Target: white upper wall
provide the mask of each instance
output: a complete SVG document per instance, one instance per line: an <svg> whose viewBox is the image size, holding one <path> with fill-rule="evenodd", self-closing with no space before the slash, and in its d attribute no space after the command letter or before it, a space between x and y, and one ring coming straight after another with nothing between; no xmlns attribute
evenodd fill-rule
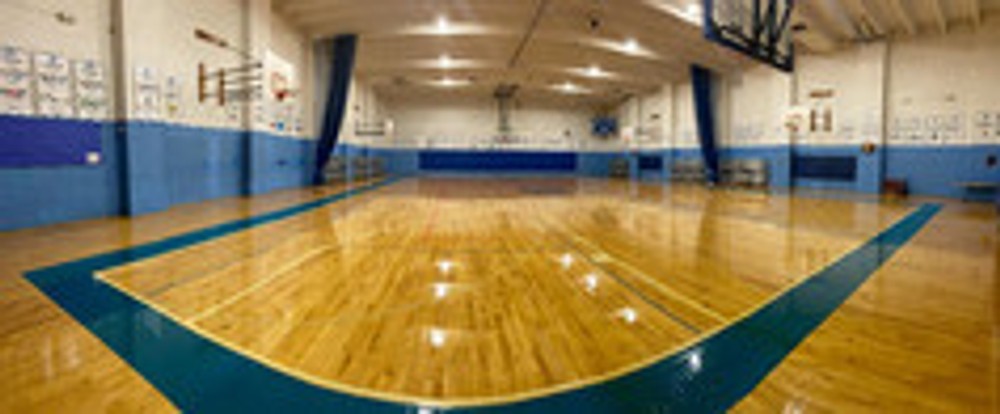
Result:
<svg viewBox="0 0 1000 414"><path fill-rule="evenodd" d="M619 140L628 142L621 142L621 146L627 146L634 149L657 149L670 146L674 136L673 126L674 110L677 105L674 98L674 85L667 84L652 93L644 95L631 97L619 106L615 112L620 124Z"/></svg>
<svg viewBox="0 0 1000 414"><path fill-rule="evenodd" d="M830 54L801 56L794 74L790 75L763 65L758 65L723 79L719 111L720 143L725 146L787 145L793 141L807 145L859 145L863 143L930 146L939 145L1000 144L1000 18L993 17L978 28L958 27L947 35L861 44L849 49ZM678 148L697 147L697 131L690 83L673 85L673 129L676 138L664 146ZM657 92L625 101L617 110L623 125L637 124L636 106L661 94ZM806 119L803 131L793 137L785 125L787 113L795 107L816 113L813 119ZM826 92L833 92L829 98L818 97Z"/></svg>
<svg viewBox="0 0 1000 414"><path fill-rule="evenodd" d="M110 37L107 30L110 24L110 6L106 0L2 0L0 4L0 16L4 16L3 28L0 32L0 44L18 47L31 51L54 53L73 59L95 59L108 60L110 55ZM58 12L63 12L75 17L76 21L72 24L59 23L53 15Z"/></svg>
<svg viewBox="0 0 1000 414"><path fill-rule="evenodd" d="M395 96L384 98L385 114L395 125L394 135L375 145L407 147L456 148L590 149L601 149L605 147L605 141L591 137L591 127L596 111L586 105L576 105L569 102L516 99L510 114L511 138L507 141L498 140L499 132L499 114L496 101L489 96L477 97L457 94L453 96Z"/></svg>
<svg viewBox="0 0 1000 414"><path fill-rule="evenodd" d="M0 35L0 45L16 46L35 53L50 52L74 60L95 59L103 63L108 75L108 96L113 97L113 76L123 77L128 101L123 109L130 119L143 119L201 126L241 129L250 125L248 112L237 102L221 107L214 98L210 102L198 103L198 64L204 62L210 70L243 65L243 58L238 54L195 39L195 28L203 29L242 49L249 49L261 60L269 49L293 65L303 93L289 116L301 120L302 131L283 133L312 137L311 107L313 86L312 49L307 36L279 17L271 14L270 0L124 0L122 4L125 73L116 73L112 61L112 0L5 0L0 3L0 15L7 17ZM135 82L137 68L150 68L155 72L160 88L160 111L155 116L137 112L137 86ZM171 76L180 84L178 105L172 107L166 103L166 83ZM60 12L73 16L74 24L59 23L54 16ZM256 129L265 129L270 122L257 122ZM270 114L278 111L264 108Z"/></svg>
<svg viewBox="0 0 1000 414"><path fill-rule="evenodd" d="M1000 17L994 17L978 29L958 28L949 35L918 40L895 42L890 47L891 69L888 83L889 138L891 144L931 144L942 141L949 144L1000 144ZM981 127L981 118L985 116L993 116L993 132L987 136L989 129ZM957 122L958 131L953 133L951 124ZM924 125L918 130L914 124L921 120ZM927 123L945 125L935 128Z"/></svg>

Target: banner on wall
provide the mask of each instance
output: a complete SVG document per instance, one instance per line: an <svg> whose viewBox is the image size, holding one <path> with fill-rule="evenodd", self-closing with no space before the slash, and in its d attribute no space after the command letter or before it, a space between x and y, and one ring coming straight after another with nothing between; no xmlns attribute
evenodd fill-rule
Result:
<svg viewBox="0 0 1000 414"><path fill-rule="evenodd" d="M0 113L14 115L31 115L33 111L30 89L32 81L31 66L28 53L22 49L9 46L0 46Z"/></svg>

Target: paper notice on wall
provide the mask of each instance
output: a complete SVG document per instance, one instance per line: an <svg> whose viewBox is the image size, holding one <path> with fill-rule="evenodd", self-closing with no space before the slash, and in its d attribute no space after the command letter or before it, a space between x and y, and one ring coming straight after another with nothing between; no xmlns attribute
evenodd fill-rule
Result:
<svg viewBox="0 0 1000 414"><path fill-rule="evenodd" d="M166 77L164 84L163 101L167 118L176 119L182 117L183 82L178 76L171 75Z"/></svg>
<svg viewBox="0 0 1000 414"><path fill-rule="evenodd" d="M32 81L31 66L28 53L22 49L8 46L0 46L0 113L16 115L29 115L33 113L33 107L31 97L31 85Z"/></svg>
<svg viewBox="0 0 1000 414"><path fill-rule="evenodd" d="M74 106L69 61L65 58L56 54L48 53L37 53L34 57L34 64L36 76L37 108L38 115L49 117L57 117L68 118L74 116Z"/></svg>
<svg viewBox="0 0 1000 414"><path fill-rule="evenodd" d="M134 93L133 116L138 119L151 120L158 120L161 116L161 87L159 83L159 77L156 69L148 67L139 66L134 69Z"/></svg>
<svg viewBox="0 0 1000 414"><path fill-rule="evenodd" d="M105 72L99 61L93 60L79 60L74 63L74 84L77 113L80 118L97 120L106 118L108 114L108 104Z"/></svg>

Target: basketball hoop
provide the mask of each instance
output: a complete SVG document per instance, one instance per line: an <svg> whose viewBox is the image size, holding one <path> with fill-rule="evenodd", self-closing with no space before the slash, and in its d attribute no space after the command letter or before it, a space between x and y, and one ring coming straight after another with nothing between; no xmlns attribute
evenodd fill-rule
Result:
<svg viewBox="0 0 1000 414"><path fill-rule="evenodd" d="M290 87L290 82L286 74L276 71L270 72L269 85L275 100L278 102L283 102L287 99L293 98L295 96L295 92Z"/></svg>
<svg viewBox="0 0 1000 414"><path fill-rule="evenodd" d="M283 90L279 90L274 92L275 99L279 102L283 102L287 99L295 98L296 92L287 88Z"/></svg>

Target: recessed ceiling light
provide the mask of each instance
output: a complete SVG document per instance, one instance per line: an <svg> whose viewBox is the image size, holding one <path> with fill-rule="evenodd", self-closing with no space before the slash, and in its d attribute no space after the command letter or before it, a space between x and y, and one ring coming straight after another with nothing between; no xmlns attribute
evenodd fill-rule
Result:
<svg viewBox="0 0 1000 414"><path fill-rule="evenodd" d="M441 32L448 32L451 26L449 21L447 17L442 15L437 18L436 25L437 29Z"/></svg>
<svg viewBox="0 0 1000 414"><path fill-rule="evenodd" d="M589 93L590 91L578 85L567 81L563 83L552 85L552 88L566 94L580 94ZM568 254L562 257L561 260L563 267L568 269L573 264L573 256Z"/></svg>
<svg viewBox="0 0 1000 414"><path fill-rule="evenodd" d="M623 45L623 50L628 53L635 54L639 52L640 50L639 44L637 40L633 38L628 38L630 39L626 39Z"/></svg>
<svg viewBox="0 0 1000 414"><path fill-rule="evenodd" d="M449 68L453 66L454 62L452 58L449 55L445 54L439 57L438 62L440 67L443 68Z"/></svg>
<svg viewBox="0 0 1000 414"><path fill-rule="evenodd" d="M460 87L468 85L472 82L467 79L457 79L448 77L444 77L431 83L433 85L446 88ZM453 269L454 265L452 262L443 262L438 264L438 268L442 273L447 274Z"/></svg>
<svg viewBox="0 0 1000 414"><path fill-rule="evenodd" d="M590 77L596 78L605 76L607 74L600 67L596 65L592 65L585 70L585 74Z"/></svg>
<svg viewBox="0 0 1000 414"><path fill-rule="evenodd" d="M687 6L685 10L686 14L692 17L700 16L701 14L701 10L702 10L700 5L696 3L692 3Z"/></svg>

